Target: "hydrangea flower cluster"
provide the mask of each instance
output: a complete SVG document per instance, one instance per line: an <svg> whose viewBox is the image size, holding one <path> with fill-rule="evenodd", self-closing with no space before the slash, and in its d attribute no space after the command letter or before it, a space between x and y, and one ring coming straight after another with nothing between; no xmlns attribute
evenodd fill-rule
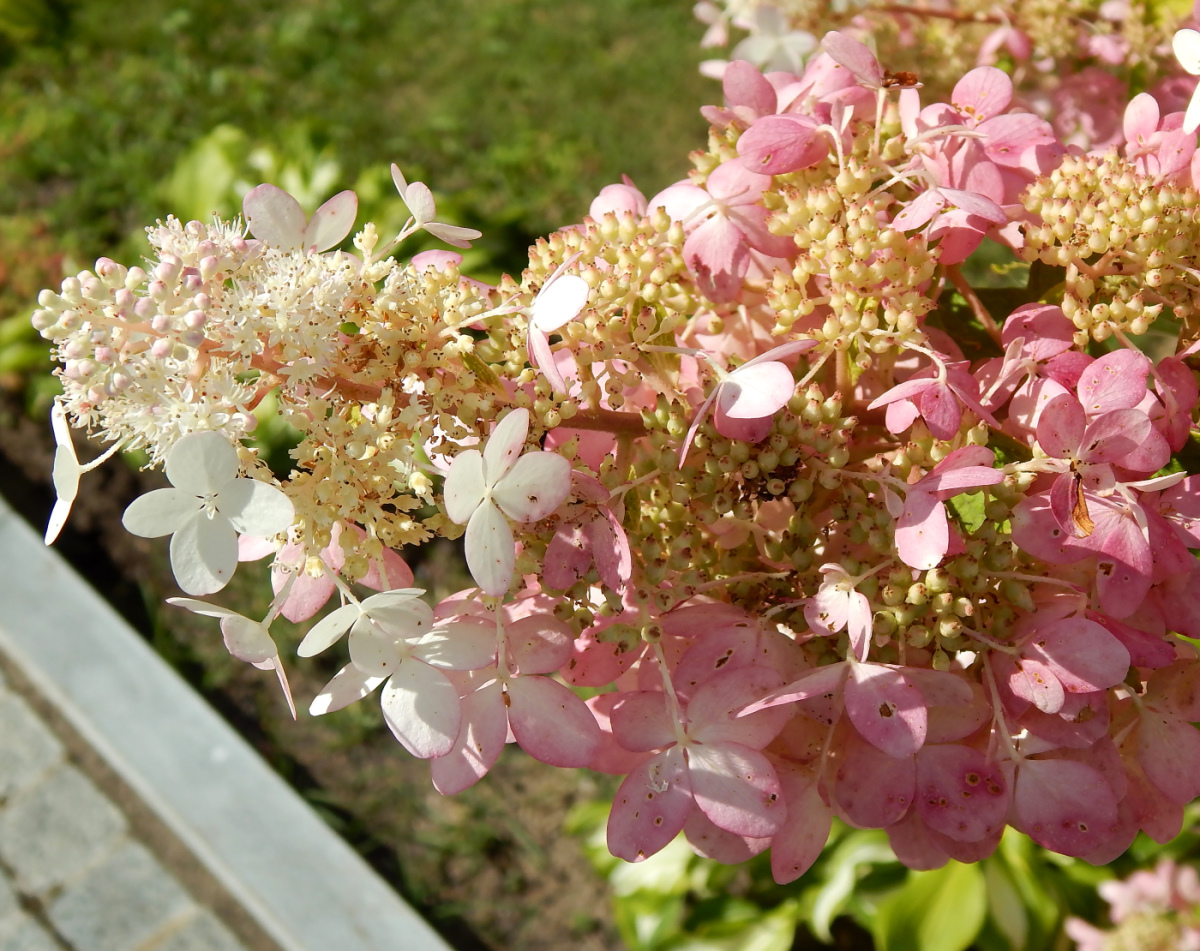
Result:
<svg viewBox="0 0 1200 951"><path fill-rule="evenodd" d="M33 323L57 348L64 392L56 407L58 525L81 480L65 420L165 465L173 486L133 502L125 523L140 535L172 534L172 563L187 594L217 592L240 559L271 556L276 599L261 623L195 599L180 605L218 618L234 655L284 674L268 628L276 616L308 620L337 592L340 605L311 627L299 654L333 650L347 631L347 663L309 706L322 715L379 691L387 725L447 794L477 782L511 741L550 766L586 766L623 777L607 829L613 853L636 862L683 833L700 853L732 863L768 849L780 883L801 876L823 849L832 819L887 831L896 854L913 869L987 857L1010 825L1060 853L1106 863L1143 830L1161 842L1179 832L1185 805L1200 794L1200 601L1200 476L1188 473L1199 391L1192 363L1200 335L1200 166L1182 114L1137 95L1116 118L1117 137L1082 146L1028 106L1008 73L990 64L970 67L941 96L881 62L856 35L832 30L797 71L769 71L735 60L723 72L725 104L704 109L712 130L688 177L649 199L629 180L603 188L584 220L537 241L524 274L491 287L461 275L457 254L431 251L403 263L390 251L418 227L460 245L475 234L437 221L432 192L393 173L414 218L392 242L367 223L341 251L357 210L351 192L336 195L311 218L273 185L249 192L243 222L157 223L146 268L105 261L42 296ZM429 606L397 549L461 534L475 587ZM302 434L290 476L280 482L242 441L270 405ZM1024 286L994 287L997 255Z"/></svg>
<svg viewBox="0 0 1200 951"><path fill-rule="evenodd" d="M1114 931L1101 930L1076 917L1065 922L1066 933L1076 942L1078 951L1195 951L1200 948L1200 877L1192 866L1177 866L1172 860L1162 860L1155 869L1134 872L1127 880L1112 880L1101 883L1097 890L1109 904Z"/></svg>

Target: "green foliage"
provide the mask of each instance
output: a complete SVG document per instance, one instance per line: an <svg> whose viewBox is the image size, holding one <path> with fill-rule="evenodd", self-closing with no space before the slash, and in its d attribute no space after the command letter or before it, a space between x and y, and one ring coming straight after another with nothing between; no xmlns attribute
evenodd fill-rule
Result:
<svg viewBox="0 0 1200 951"><path fill-rule="evenodd" d="M938 870L911 872L904 884L879 905L873 925L873 934L879 951L966 951L981 929L988 907L985 877L979 866L951 862Z"/></svg>
<svg viewBox="0 0 1200 951"><path fill-rule="evenodd" d="M908 871L897 861L882 830L856 830L836 821L824 852L807 874L786 887L772 882L767 854L758 856L742 866L728 867L696 856L681 836L660 853L641 863L629 865L611 856L604 845L608 802L596 801L577 806L568 819L567 831L584 839L587 857L612 886L614 915L624 941L632 951L760 951L836 948L886 951L1065 951L1062 923L1068 914L1102 923L1106 908L1095 891L1098 884L1169 857L1182 864L1195 861L1200 851L1200 806L1188 807L1182 835L1164 847L1141 834L1127 853L1109 866L1102 868L1046 851L1015 830L1007 828L996 853L975 866L953 862L932 871Z"/></svg>

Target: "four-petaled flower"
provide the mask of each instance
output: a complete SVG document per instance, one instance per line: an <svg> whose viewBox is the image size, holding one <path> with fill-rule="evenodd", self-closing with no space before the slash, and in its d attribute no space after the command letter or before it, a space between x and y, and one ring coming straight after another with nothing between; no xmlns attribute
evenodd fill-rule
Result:
<svg viewBox="0 0 1200 951"><path fill-rule="evenodd" d="M515 543L506 516L518 522L531 523L546 517L565 500L570 490L570 463L563 457L547 451L520 454L528 431L529 411L519 407L498 423L482 453L473 449L459 454L454 460L445 481L444 495L447 515L456 524L466 524L465 549L468 568L479 587L488 595L503 596L511 583L515 560Z"/></svg>
<svg viewBox="0 0 1200 951"><path fill-rule="evenodd" d="M173 487L154 490L134 500L125 511L122 521L128 531L143 538L172 534L170 549L171 566L178 584L187 594L202 595L217 592L227 584L236 567L238 555L237 534L271 538L290 527L295 513L291 502L280 489L253 479L238 477L238 451L219 432L205 431L185 435L171 448L165 463L166 474Z"/></svg>
<svg viewBox="0 0 1200 951"><path fill-rule="evenodd" d="M422 182L407 183L398 166L394 162L391 166L391 174L395 185L404 203L411 213L416 231L422 229L453 246L465 249L470 247L470 241L481 237L482 233L477 230L443 223L435 221L436 207L432 193L428 186Z"/></svg>

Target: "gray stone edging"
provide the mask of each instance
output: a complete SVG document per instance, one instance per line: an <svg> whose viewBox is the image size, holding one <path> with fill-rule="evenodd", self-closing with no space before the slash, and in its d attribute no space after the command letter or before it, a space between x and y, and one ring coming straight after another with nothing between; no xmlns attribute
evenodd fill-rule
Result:
<svg viewBox="0 0 1200 951"><path fill-rule="evenodd" d="M285 951L449 951L448 945L351 849L262 760L113 610L0 499L0 648L69 723Z"/></svg>

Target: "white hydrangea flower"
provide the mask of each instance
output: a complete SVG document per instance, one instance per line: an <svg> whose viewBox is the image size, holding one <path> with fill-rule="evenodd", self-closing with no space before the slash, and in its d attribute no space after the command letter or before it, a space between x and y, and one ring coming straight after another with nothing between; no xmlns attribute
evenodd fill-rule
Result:
<svg viewBox="0 0 1200 951"><path fill-rule="evenodd" d="M178 440L167 455L165 470L173 488L156 489L136 499L124 512L123 523L130 532L145 538L171 534L170 555L173 572L181 588L190 595L205 595L221 590L229 580L237 566L237 534L270 537L287 529L295 518L292 503L280 489L257 480L237 477L239 466L236 450L221 433L209 431L188 434Z"/></svg>

